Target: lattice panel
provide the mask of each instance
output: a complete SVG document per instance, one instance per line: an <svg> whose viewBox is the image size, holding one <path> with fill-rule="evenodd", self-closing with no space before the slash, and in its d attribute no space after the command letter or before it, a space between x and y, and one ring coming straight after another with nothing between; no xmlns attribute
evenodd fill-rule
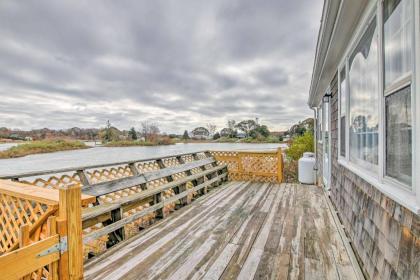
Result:
<svg viewBox="0 0 420 280"><path fill-rule="evenodd" d="M185 155L181 156L181 158L184 162L188 163L186 162L193 162L194 160L194 159L193 155L189 154L187 155Z"/></svg>
<svg viewBox="0 0 420 280"><path fill-rule="evenodd" d="M160 168L157 162L158 161L150 161L146 162L139 162L136 166L140 173L143 173L151 171L159 170Z"/></svg>
<svg viewBox="0 0 420 280"><path fill-rule="evenodd" d="M143 217L136 220L132 223L128 224L124 227L126 238L131 237L137 234L141 229L146 228L152 223L155 218L155 213L152 213L148 215ZM145 203L144 205L140 206L137 207L128 211L123 214L124 218L130 216L134 214L150 207L150 203Z"/></svg>
<svg viewBox="0 0 420 280"><path fill-rule="evenodd" d="M43 216L47 214L51 209L47 206L41 203L15 197L0 193L0 252L3 253L10 250L18 243L19 231L21 226L25 224L32 226Z"/></svg>
<svg viewBox="0 0 420 280"><path fill-rule="evenodd" d="M19 182L24 183L33 185L49 189L57 189L61 187L63 187L75 184L82 184L79 176L75 173L72 175L68 175L66 174L61 176L57 175L52 176L47 179L41 178L37 178L33 180L25 179Z"/></svg>
<svg viewBox="0 0 420 280"><path fill-rule="evenodd" d="M172 157L170 158L166 158L162 160L162 161L166 168L167 167L172 167L179 166L180 164L177 158L172 158Z"/></svg>
<svg viewBox="0 0 420 280"><path fill-rule="evenodd" d="M90 170L85 172L86 175L90 183L93 184L114 180L116 179L128 177L133 175L133 174L131 170L127 164L126 166L122 166L103 169L97 170Z"/></svg>
<svg viewBox="0 0 420 280"><path fill-rule="evenodd" d="M211 152L219 164L227 164L228 167L229 177L232 180L270 182L277 182L281 181L282 175L282 168L283 164L281 151L280 150L276 152L241 152L219 151Z"/></svg>
<svg viewBox="0 0 420 280"><path fill-rule="evenodd" d="M204 153L197 153L196 156L197 156L197 160L201 160L207 158L207 155Z"/></svg>
<svg viewBox="0 0 420 280"><path fill-rule="evenodd" d="M244 172L253 172L257 170L264 173L271 174L276 174L277 166L277 159L273 157L269 156L253 155L249 155L251 156L244 156L240 157L241 163L242 163L242 167Z"/></svg>
<svg viewBox="0 0 420 280"><path fill-rule="evenodd" d="M90 254L97 255L105 251L106 251L107 247L106 244L108 240L108 235L106 235L99 237L99 238L92 241L90 241L83 246L84 255L84 259L87 260L89 255ZM84 235L96 230L103 228L103 223L99 223L82 231Z"/></svg>

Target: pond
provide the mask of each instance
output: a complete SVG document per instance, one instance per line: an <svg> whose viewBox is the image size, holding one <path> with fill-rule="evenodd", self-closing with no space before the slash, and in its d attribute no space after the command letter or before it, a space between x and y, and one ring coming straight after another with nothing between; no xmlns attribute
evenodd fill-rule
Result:
<svg viewBox="0 0 420 280"><path fill-rule="evenodd" d="M89 165L93 165L135 160L185 153L196 152L206 150L253 150L257 151L270 150L274 150L280 147L285 148L286 144L257 144L235 143L190 143L186 144L180 143L175 145L144 147L94 147L90 149L67 151L44 154L29 155L25 157L9 159L0 159L0 176L13 174L39 171L53 169L68 168ZM2 145L7 144L0 144L0 150Z"/></svg>

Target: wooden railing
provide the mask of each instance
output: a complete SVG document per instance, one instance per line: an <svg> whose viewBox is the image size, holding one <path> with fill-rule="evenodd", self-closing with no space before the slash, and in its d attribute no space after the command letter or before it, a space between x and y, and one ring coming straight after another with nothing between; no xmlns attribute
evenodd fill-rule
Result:
<svg viewBox="0 0 420 280"><path fill-rule="evenodd" d="M36 190L40 193L55 193L58 202L58 194L57 190L64 189L71 185L79 185L84 196L94 198L88 204L84 203L81 213L82 226L80 227L83 238L82 260L103 252L108 248L121 241L136 234L142 229L147 227L156 220L164 217L178 208L188 204L197 196L207 193L208 188L217 186L227 179L227 169L225 165L219 165L208 152L199 152L190 154L183 154L159 158L154 158L135 161L114 163L105 165L87 166L70 169L51 170L37 173L16 174L2 178L23 183L27 190ZM17 243L18 233L13 236L14 246L8 245L9 251L17 249ZM58 208L56 201L54 208L49 213L56 213ZM11 181L4 181L6 191L6 184L16 184ZM15 233L20 228L18 223L15 227ZM47 220L48 216L42 219ZM7 241L9 237L4 237Z"/></svg>
<svg viewBox="0 0 420 280"><path fill-rule="evenodd" d="M250 180L276 182L281 182L283 165L281 150L275 152L201 152L102 165L44 171L45 172L18 174L4 177L0 182L0 279L78 279L83 278L83 261L90 257L101 253L111 246L136 234L157 220L188 204L197 197L206 193L208 189L218 186L229 178L233 180Z"/></svg>
<svg viewBox="0 0 420 280"><path fill-rule="evenodd" d="M283 178L283 155L280 148L276 151L210 151L210 153L216 160L220 164L226 164L228 167L229 178L232 180L255 181L266 182L282 182Z"/></svg>

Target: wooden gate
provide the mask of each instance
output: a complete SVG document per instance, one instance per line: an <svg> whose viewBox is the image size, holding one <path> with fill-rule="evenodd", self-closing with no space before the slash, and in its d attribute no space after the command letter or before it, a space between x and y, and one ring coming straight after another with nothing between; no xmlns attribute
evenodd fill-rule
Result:
<svg viewBox="0 0 420 280"><path fill-rule="evenodd" d="M38 187L0 179L0 279L10 280L17 279L83 279L83 271L82 241L81 228L81 205L95 202L95 197L81 195L81 189L79 185L74 185L57 190L49 189L42 189Z"/></svg>

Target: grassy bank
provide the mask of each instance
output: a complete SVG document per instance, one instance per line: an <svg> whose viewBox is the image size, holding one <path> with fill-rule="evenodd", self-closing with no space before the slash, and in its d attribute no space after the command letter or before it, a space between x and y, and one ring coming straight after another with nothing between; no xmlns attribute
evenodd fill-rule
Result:
<svg viewBox="0 0 420 280"><path fill-rule="evenodd" d="M276 137L273 137L269 136L271 137L261 138L245 138L239 139L241 138L222 137L215 140L205 140L197 139L177 140L178 143L284 143L281 141Z"/></svg>
<svg viewBox="0 0 420 280"><path fill-rule="evenodd" d="M222 137L216 140L211 141L211 142L224 143L283 143L276 137L269 137L271 136L264 138L245 138L241 139L235 138L226 137Z"/></svg>
<svg viewBox="0 0 420 280"><path fill-rule="evenodd" d="M0 159L21 157L33 154L48 153L60 151L73 150L90 148L83 143L79 141L61 140L44 140L40 141L34 141L29 143L21 144L17 146L12 147L4 151L0 151Z"/></svg>
<svg viewBox="0 0 420 280"><path fill-rule="evenodd" d="M138 140L132 141L127 140L121 141L112 141L105 144L103 145L106 147L123 147L142 146L150 146L169 145L174 144L174 142L169 139L159 139L161 140L153 141L142 141Z"/></svg>

